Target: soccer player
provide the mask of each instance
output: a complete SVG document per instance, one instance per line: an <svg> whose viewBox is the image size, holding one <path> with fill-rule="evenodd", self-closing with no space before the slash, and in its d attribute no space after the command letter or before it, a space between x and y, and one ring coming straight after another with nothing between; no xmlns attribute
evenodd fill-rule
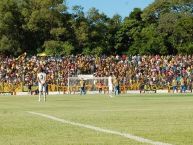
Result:
<svg viewBox="0 0 193 145"><path fill-rule="evenodd" d="M114 89L115 95L118 95L119 93L119 82L118 77L115 77L113 84L114 84Z"/></svg>
<svg viewBox="0 0 193 145"><path fill-rule="evenodd" d="M32 95L32 82L30 82L32 81L28 82L28 94Z"/></svg>
<svg viewBox="0 0 193 145"><path fill-rule="evenodd" d="M185 93L186 87L185 89L185 84L184 77L181 77L180 81L181 89L181 93L185 92L183 93Z"/></svg>
<svg viewBox="0 0 193 145"><path fill-rule="evenodd" d="M80 92L81 96L83 93L85 96L86 93L85 86L85 82L82 77L80 81L80 85L81 89L80 87Z"/></svg>
<svg viewBox="0 0 193 145"><path fill-rule="evenodd" d="M99 93L103 93L102 92L103 85L101 81L98 83L98 84Z"/></svg>
<svg viewBox="0 0 193 145"><path fill-rule="evenodd" d="M175 91L178 92L177 85L177 81L175 77L174 77L172 81L173 94Z"/></svg>
<svg viewBox="0 0 193 145"><path fill-rule="evenodd" d="M112 78L111 74L108 78L108 84L109 90L109 94L112 94L113 88Z"/></svg>
<svg viewBox="0 0 193 145"><path fill-rule="evenodd" d="M44 99L45 102L46 100L46 74L42 68L40 68L39 73L37 75L38 82L39 88L39 103L41 100L41 96L43 93Z"/></svg>

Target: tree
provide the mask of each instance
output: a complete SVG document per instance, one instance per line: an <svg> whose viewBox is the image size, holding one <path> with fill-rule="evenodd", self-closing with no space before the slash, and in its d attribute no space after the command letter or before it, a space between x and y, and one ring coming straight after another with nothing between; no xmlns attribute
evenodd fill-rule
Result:
<svg viewBox="0 0 193 145"><path fill-rule="evenodd" d="M89 45L88 47L92 50L90 51L96 52L96 50L95 50L97 47L101 49L102 50L105 50L106 53L108 53L108 48L107 48L109 43L108 43L107 39L108 31L108 22L109 18L103 13L101 13L95 8L91 8L87 13L87 17L86 17L89 23ZM99 51L101 52L103 51Z"/></svg>
<svg viewBox="0 0 193 145"><path fill-rule="evenodd" d="M107 33L106 40L108 44L107 43L106 49L106 53L111 54L113 54L114 53L116 49L115 50L116 40L116 35L120 28L121 27L122 19L120 15L117 14L115 15L107 21L107 31L108 31Z"/></svg>
<svg viewBox="0 0 193 145"><path fill-rule="evenodd" d="M156 29L158 36L162 39L164 43L158 43L159 47L162 46L166 51L167 49L168 54L187 53L188 48L191 48L192 40L191 41L192 36L191 34L192 28L193 8L193 4L191 0L175 0L171 1L161 0L157 0L145 9L142 15L143 19L148 25L153 24L157 25ZM155 37L154 35L153 40ZM161 45L164 44L164 46Z"/></svg>
<svg viewBox="0 0 193 145"><path fill-rule="evenodd" d="M124 53L137 54L139 53L140 44L139 43L140 33L142 29L144 26L144 22L143 22L141 17L142 11L139 9L137 8L133 10L129 16L125 18L121 26L116 35L115 40L116 38L116 43L115 47L118 54Z"/></svg>
<svg viewBox="0 0 193 145"><path fill-rule="evenodd" d="M21 27L22 25L23 20L17 3L15 0L1 0L0 3L0 53L2 54L17 55L23 52L21 43L23 37L22 35L23 31Z"/></svg>
<svg viewBox="0 0 193 145"><path fill-rule="evenodd" d="M177 12L183 12L192 11L187 9L192 9L192 7L191 7L193 3L192 4L192 0L170 0L172 1L164 0L156 0L146 8L145 9L143 13L143 18L150 20L150 18L155 19L153 20L158 19L159 19L162 14L174 11Z"/></svg>
<svg viewBox="0 0 193 145"><path fill-rule="evenodd" d="M85 13L83 11L83 7L79 6L74 6L73 9L71 23L71 27L73 28L73 32L72 30L74 37L74 45L76 49L75 53L81 53L83 50L84 49L88 47L89 41L89 24L86 18L85 17Z"/></svg>
<svg viewBox="0 0 193 145"><path fill-rule="evenodd" d="M65 39L63 38L66 33L64 24L64 20L66 17L66 9L67 9L63 2L63 0L54 0L56 1L48 0L43 0L45 1L37 0L24 0L22 7L22 14L25 20L25 22L22 27L23 27L25 31L25 35L27 39L27 40L24 41L28 43L24 44L24 46L28 48L26 52L33 53L37 53L37 50L38 51L42 52L44 49L43 45L45 41L47 41L51 39L56 40L60 38L61 39Z"/></svg>
<svg viewBox="0 0 193 145"><path fill-rule="evenodd" d="M193 14L192 16L190 15L182 14L179 18L175 25L176 27L176 28L173 35L173 40L172 38L173 45L178 51L180 53L190 54L193 50L190 49L192 49L193 39L192 40L193 36Z"/></svg>
<svg viewBox="0 0 193 145"><path fill-rule="evenodd" d="M147 55L155 54L153 55L159 54L164 55L168 54L168 51L166 45L165 47L165 42L163 37L159 35L159 32L158 34L156 27L158 27L154 24L152 24L147 27L143 28L141 32L141 40L139 41L141 44L141 46L139 52L141 54L149 54Z"/></svg>
<svg viewBox="0 0 193 145"><path fill-rule="evenodd" d="M59 41L49 40L51 41L46 41L44 44L44 46L46 54L54 56L57 55L57 56L64 55L68 55L72 54L72 53L74 50L74 48L72 44L67 41L65 42Z"/></svg>
<svg viewBox="0 0 193 145"><path fill-rule="evenodd" d="M79 53L100 55L103 54L125 54L125 53L133 55L138 54L162 54L193 53L193 4L192 0L174 0L170 1L166 0L156 0L143 11L138 8L134 8L127 18L122 19L119 15L115 15L111 18L107 17L104 13L99 12L96 8L92 8L84 14L83 7L74 5L72 13L68 13L64 0L0 0L0 54L11 55L16 56L24 52L33 55L38 53L36 52L45 52L51 55L56 55L79 54Z"/></svg>

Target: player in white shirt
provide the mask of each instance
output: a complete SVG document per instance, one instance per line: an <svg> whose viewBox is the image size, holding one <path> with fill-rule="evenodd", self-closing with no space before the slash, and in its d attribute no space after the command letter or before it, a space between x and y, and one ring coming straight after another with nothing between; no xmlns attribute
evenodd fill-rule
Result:
<svg viewBox="0 0 193 145"><path fill-rule="evenodd" d="M109 92L109 96L112 97L113 87L112 79L113 79L111 75L108 77L108 82Z"/></svg>
<svg viewBox="0 0 193 145"><path fill-rule="evenodd" d="M39 73L37 75L39 90L39 101L41 101L41 96L43 93L44 99L45 102L46 100L46 74L43 70L42 67L39 71Z"/></svg>

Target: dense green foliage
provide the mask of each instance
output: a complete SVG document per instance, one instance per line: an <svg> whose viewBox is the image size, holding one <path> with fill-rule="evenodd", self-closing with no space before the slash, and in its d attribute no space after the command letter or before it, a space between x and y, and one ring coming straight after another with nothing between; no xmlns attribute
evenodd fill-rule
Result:
<svg viewBox="0 0 193 145"><path fill-rule="evenodd" d="M50 55L63 55L83 53L84 54L94 54L98 55L103 54L136 54L175 54L179 53L188 54L193 53L193 4L192 0L174 0L170 1L166 0L155 0L153 3L143 10L136 8L125 18L121 18L118 14L110 18L96 9L92 7L86 14L81 6L74 6L72 13L69 13L64 0L0 0L0 54L11 55L16 56L24 52L34 55L40 52L45 52Z"/></svg>

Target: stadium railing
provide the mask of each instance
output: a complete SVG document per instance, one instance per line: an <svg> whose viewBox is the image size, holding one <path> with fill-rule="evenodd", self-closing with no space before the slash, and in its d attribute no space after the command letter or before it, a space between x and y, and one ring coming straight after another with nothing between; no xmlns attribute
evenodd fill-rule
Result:
<svg viewBox="0 0 193 145"><path fill-rule="evenodd" d="M120 85L120 92L123 93L127 93L127 91L134 90L140 90L146 92L152 91L156 92L158 90L168 90L168 93L171 93L173 88L172 87L171 85L166 86L156 85L150 86L145 84L143 89L140 88L140 84L136 82L137 83L135 83L128 85ZM16 92L28 92L28 87L24 85L21 83L14 84L6 83L1 83L0 86L0 93L9 93L16 94ZM69 86L71 87L65 86L61 86L54 84L49 84L48 87L48 91L51 92L60 92L64 94L74 94L78 92L80 92L80 86ZM92 85L88 84L87 86L86 84L86 91L94 91L99 92L99 86L95 85ZM103 85L102 88L102 93L107 94L105 93L109 93L109 87L105 85ZM37 90L38 90L38 86L32 86L32 90L31 91L33 92ZM179 84L178 87L179 93L181 89Z"/></svg>

